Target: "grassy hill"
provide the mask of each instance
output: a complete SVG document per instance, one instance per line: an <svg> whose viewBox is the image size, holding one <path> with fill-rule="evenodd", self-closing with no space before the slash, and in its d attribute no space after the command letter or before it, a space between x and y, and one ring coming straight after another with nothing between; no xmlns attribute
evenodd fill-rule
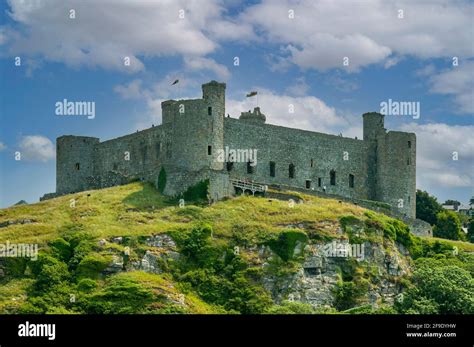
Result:
<svg viewBox="0 0 474 347"><path fill-rule="evenodd" d="M186 202L183 208L177 200L164 197L149 184L134 183L128 185L68 195L34 204L17 206L0 210L0 244L38 244L41 253L36 261L23 258L0 258L0 313L291 313L344 312L353 313L400 312L417 313L427 309L442 313L447 300L462 302L470 313L474 306L472 273L474 244L417 238L408 233L404 224L384 215L347 203L294 193L302 202L291 205L288 201L257 197L242 196L209 205L195 201ZM300 285L294 274L302 273L310 249L336 240L344 240L354 243L366 243L373 253L367 261L355 262L351 259L323 260L332 264L328 272L335 282L327 292L330 305L310 305L304 298L293 300L289 292ZM439 293L417 292L417 280L424 281L423 273L417 273L417 269L440 270L440 286L468 286L455 298L445 298ZM407 292L408 302L401 300L399 306L380 297L375 305L367 298L385 285L397 292ZM394 275L384 268L384 259L377 258L377 252L396 257L400 271ZM452 266L459 278L451 279L442 276ZM459 249L459 255L453 255L453 245Z"/></svg>

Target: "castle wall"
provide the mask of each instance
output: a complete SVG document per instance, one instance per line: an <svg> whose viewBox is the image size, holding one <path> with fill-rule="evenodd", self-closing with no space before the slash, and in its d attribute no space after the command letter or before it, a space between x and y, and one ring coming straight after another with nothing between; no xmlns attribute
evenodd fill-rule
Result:
<svg viewBox="0 0 474 347"><path fill-rule="evenodd" d="M231 149L257 149L257 164L254 169L254 173L247 173L247 163L234 163L230 175L236 178L245 178L269 184L278 184L306 188L307 180L311 180L309 190L322 191L325 186L327 193L343 195L349 197L367 198L368 191L367 172L367 145L364 141L266 124L257 124L230 118L225 118L224 125L224 144ZM275 177L270 176L270 161L275 162ZM289 165L294 164L294 178L289 177ZM331 184L330 170L335 171L335 185ZM349 186L349 174L354 175L354 187ZM347 160L343 160L346 154Z"/></svg>
<svg viewBox="0 0 474 347"><path fill-rule="evenodd" d="M99 138L79 136L64 136L57 138L56 142L57 150L56 175L56 193L63 194L85 190L88 188L87 181L87 177L93 174L94 164L94 148L99 142Z"/></svg>
<svg viewBox="0 0 474 347"><path fill-rule="evenodd" d="M162 103L163 124L135 133L103 142L96 138L77 136L63 136L57 139L57 195L121 184L138 179L156 183L161 168L165 167L168 177L165 194L176 195L202 180L210 179L210 195L212 199L219 199L233 193L229 178L247 179L270 185L279 185L351 198L376 200L388 203L406 216L414 218L416 207L416 134L384 130L384 115L376 113L367 113L363 115L364 140L360 140L266 124L266 118L258 109L245 113L238 119L225 117L225 84L213 81L202 86L203 99L185 100L169 100ZM247 162L238 162L228 165L219 159L219 151L227 148L231 150L257 150L256 165L248 166Z"/></svg>

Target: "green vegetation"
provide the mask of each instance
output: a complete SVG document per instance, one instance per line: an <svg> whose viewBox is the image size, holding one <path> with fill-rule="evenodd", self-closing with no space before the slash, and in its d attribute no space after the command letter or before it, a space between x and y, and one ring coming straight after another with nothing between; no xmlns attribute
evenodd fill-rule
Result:
<svg viewBox="0 0 474 347"><path fill-rule="evenodd" d="M442 207L437 201L437 199L433 196L429 195L429 193L425 191L417 190L416 195L416 214L417 218L425 221L431 224L431 225L435 225L437 220L436 215L442 211Z"/></svg>
<svg viewBox="0 0 474 347"><path fill-rule="evenodd" d="M158 184L157 184L159 192L162 193L164 192L166 186L167 180L167 175L164 167L162 167L159 173L158 180Z"/></svg>
<svg viewBox="0 0 474 347"><path fill-rule="evenodd" d="M461 224L459 219L456 213L451 211L442 211L437 214L437 220L436 224L433 229L433 236L443 238L454 240L465 240L465 236L461 229Z"/></svg>
<svg viewBox="0 0 474 347"><path fill-rule="evenodd" d="M456 240L414 237L403 222L352 204L296 193L303 202L290 207L287 201L243 196L210 204L202 203L209 183L204 180L183 194L187 205L181 208L176 200L164 197L153 185L136 182L128 185L74 194L30 205L22 205L0 210L0 222L28 219L33 223L10 225L1 229L0 242L38 243L40 251L37 261L20 258L0 258L0 313L125 314L198 313L287 314L310 314L331 313L354 314L405 313L472 313L474 262L474 244ZM389 279L380 274L381 268L365 261L342 259L337 261L337 282L334 288L332 307L314 309L307 303L284 301L289 293L283 289L278 302L265 284L268 279L282 286L300 270L309 246L347 239L351 242L376 245L388 255L395 253L409 270L407 274L392 278L404 291L404 298L392 307L381 301L376 310L367 301L368 292ZM130 268L131 264L138 264L147 251L156 251L146 241L149 236L167 234L175 241L178 257L164 259L159 252L155 254L163 273L149 273ZM407 250L410 256L399 255L396 244ZM73 208L69 203L74 197L76 203ZM111 263L120 262L111 270ZM122 262L128 271L121 271ZM121 242L112 241L121 236ZM258 258L265 253L266 259Z"/></svg>

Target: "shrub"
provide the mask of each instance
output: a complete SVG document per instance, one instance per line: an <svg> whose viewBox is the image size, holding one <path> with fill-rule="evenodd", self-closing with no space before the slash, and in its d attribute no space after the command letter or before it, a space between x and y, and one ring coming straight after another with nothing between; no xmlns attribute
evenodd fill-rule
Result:
<svg viewBox="0 0 474 347"><path fill-rule="evenodd" d="M202 181L188 188L183 194L183 198L187 201L193 201L206 200L207 198L209 186L209 179Z"/></svg>
<svg viewBox="0 0 474 347"><path fill-rule="evenodd" d="M303 243L307 241L307 236L304 232L298 231L286 231L279 234L278 238L273 240L267 241L269 246L282 260L287 261L293 259L295 247L298 241Z"/></svg>
<svg viewBox="0 0 474 347"><path fill-rule="evenodd" d="M104 256L100 254L96 253L94 254L90 254L84 257L79 264L76 271L77 278L85 278L83 277L95 279L99 278L101 272L106 269L109 264L110 264L112 260L110 256Z"/></svg>
<svg viewBox="0 0 474 347"><path fill-rule="evenodd" d="M162 167L159 173L157 185L158 191L161 193L163 193L165 189L167 182L167 175L164 167Z"/></svg>

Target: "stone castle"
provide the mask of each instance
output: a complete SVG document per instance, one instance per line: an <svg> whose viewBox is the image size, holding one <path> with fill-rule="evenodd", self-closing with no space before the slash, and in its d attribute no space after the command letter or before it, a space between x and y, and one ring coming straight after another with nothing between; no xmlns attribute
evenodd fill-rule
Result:
<svg viewBox="0 0 474 347"><path fill-rule="evenodd" d="M384 127L384 115L377 113L367 113L363 115L363 140L267 124L266 119L258 107L252 112L243 112L238 119L225 116L225 84L213 81L202 85L202 99L182 100L169 100L162 102L162 124L129 135L101 142L98 138L68 135L57 138L57 164L56 193L48 194L43 198L70 193L122 184L138 179L157 183L161 168L165 169L167 178L164 195L177 195L203 180L209 180L209 196L213 199L220 199L234 194L239 182L254 182L258 184L339 196L350 199L373 200L386 203L399 213L409 218L415 218L416 188L416 134L396 131L387 131ZM257 158L235 163L235 158L219 158L224 153L233 153L232 150L256 150Z"/></svg>

